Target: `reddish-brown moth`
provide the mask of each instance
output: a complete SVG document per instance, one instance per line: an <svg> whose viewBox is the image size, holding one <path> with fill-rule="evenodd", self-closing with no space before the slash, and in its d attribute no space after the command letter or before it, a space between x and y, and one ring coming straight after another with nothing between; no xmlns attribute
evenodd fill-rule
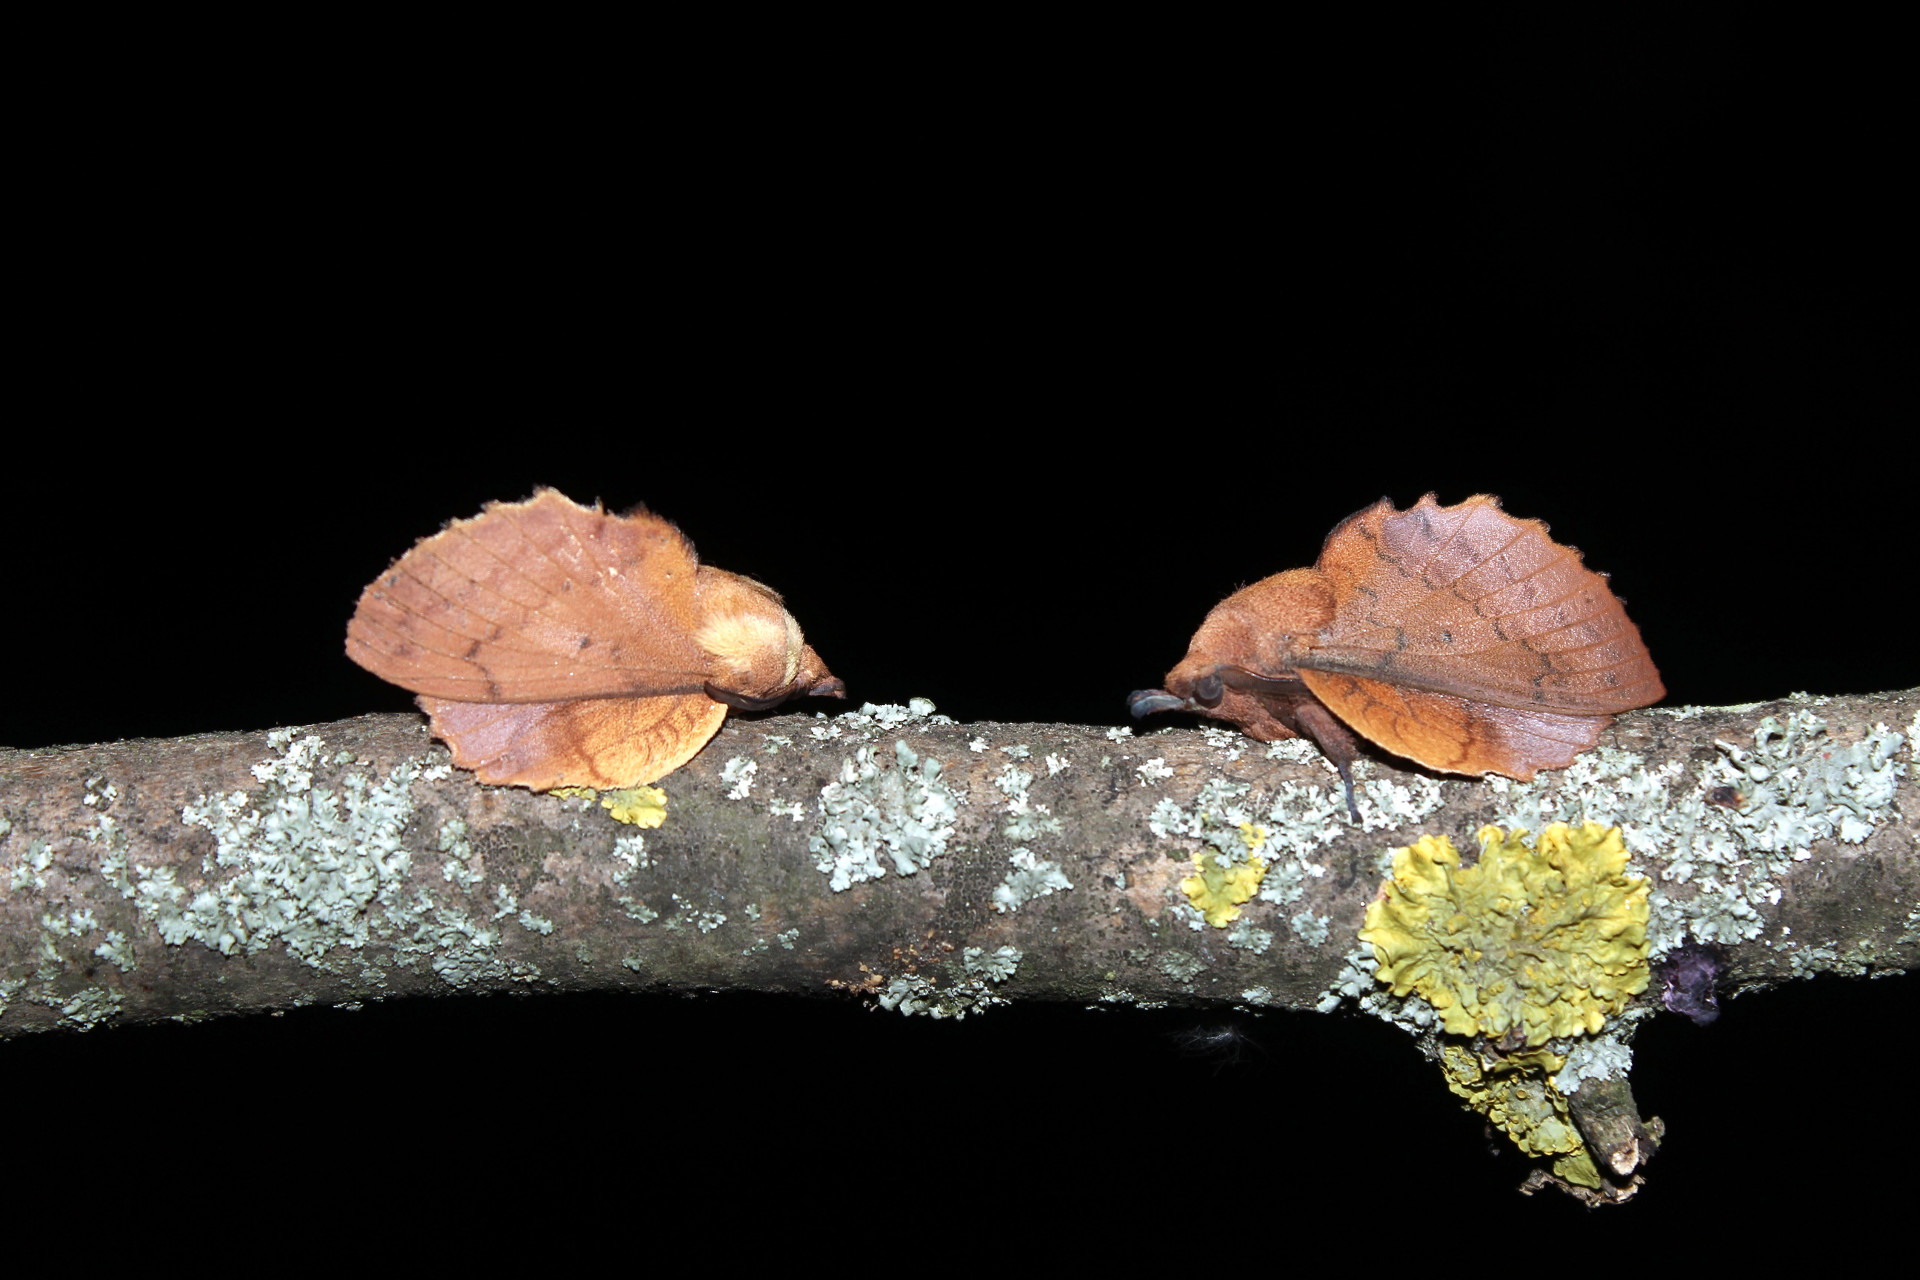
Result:
<svg viewBox="0 0 1920 1280"><path fill-rule="evenodd" d="M729 706L756 711L802 695L844 697L844 683L830 675L775 592L753 580L697 563L693 547L672 524L642 509L618 517L545 488L523 503L492 503L476 518L454 522L419 543L364 590L348 629L347 656L376 675L412 691L457 764L487 782L544 790L561 786L619 789L653 781L688 761L715 734Z"/></svg>
<svg viewBox="0 0 1920 1280"><path fill-rule="evenodd" d="M1539 768L1562 768L1596 742L1614 714L1657 702L1666 692L1638 632L1602 576L1583 567L1578 551L1552 542L1545 523L1508 516L1494 497L1479 495L1445 508L1430 493L1403 513L1385 499L1345 520L1329 534L1315 568L1285 571L1233 593L1211 611L1162 689L1136 691L1128 701L1135 717L1178 708L1231 722L1260 742L1308 736L1340 770L1351 815L1358 821L1350 767L1357 749L1353 731L1391 752L1439 771L1531 779Z"/></svg>

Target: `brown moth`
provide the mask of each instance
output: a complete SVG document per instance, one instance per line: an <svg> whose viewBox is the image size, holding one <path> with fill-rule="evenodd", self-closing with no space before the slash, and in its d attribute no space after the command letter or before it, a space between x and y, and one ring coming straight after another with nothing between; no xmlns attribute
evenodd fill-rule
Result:
<svg viewBox="0 0 1920 1280"><path fill-rule="evenodd" d="M419 543L364 590L348 629L346 652L359 666L412 691L459 767L473 770L481 781L544 790L562 786L619 789L653 781L688 761L715 734L729 706L758 711L794 696L845 697L844 683L830 674L774 591L750 579L697 563L693 547L673 525L641 508L619 517L545 488L523 503L490 503L479 517L455 522Z"/></svg>
<svg viewBox="0 0 1920 1280"><path fill-rule="evenodd" d="M1578 551L1552 542L1545 523L1508 516L1493 496L1479 495L1445 508L1430 494L1402 513L1387 498L1345 520L1329 534L1315 568L1284 571L1233 593L1211 611L1162 689L1136 691L1128 701L1135 717L1176 708L1231 722L1257 741L1309 736L1340 771L1352 819L1359 821L1350 768L1358 734L1391 752L1438 771L1531 780L1539 768L1562 768L1595 742L1616 713L1653 704L1666 693L1639 634L1602 576L1583 567Z"/></svg>

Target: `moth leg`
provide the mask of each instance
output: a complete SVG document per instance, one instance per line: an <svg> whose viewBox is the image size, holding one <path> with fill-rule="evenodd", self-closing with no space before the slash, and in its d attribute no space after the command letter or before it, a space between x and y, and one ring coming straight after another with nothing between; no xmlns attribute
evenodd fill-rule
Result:
<svg viewBox="0 0 1920 1280"><path fill-rule="evenodd" d="M1317 700L1307 698L1299 701L1292 709L1293 719L1335 766L1344 784L1346 799L1352 821L1358 825L1361 821L1355 798L1351 764L1358 751L1357 740L1344 724Z"/></svg>

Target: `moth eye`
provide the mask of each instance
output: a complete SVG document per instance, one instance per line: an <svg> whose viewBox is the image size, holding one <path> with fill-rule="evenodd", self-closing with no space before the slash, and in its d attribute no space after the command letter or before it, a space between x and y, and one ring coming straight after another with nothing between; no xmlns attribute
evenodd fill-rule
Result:
<svg viewBox="0 0 1920 1280"><path fill-rule="evenodd" d="M1210 707L1218 704L1222 698L1224 690L1222 681L1217 674L1211 673L1193 681L1193 697L1197 702Z"/></svg>

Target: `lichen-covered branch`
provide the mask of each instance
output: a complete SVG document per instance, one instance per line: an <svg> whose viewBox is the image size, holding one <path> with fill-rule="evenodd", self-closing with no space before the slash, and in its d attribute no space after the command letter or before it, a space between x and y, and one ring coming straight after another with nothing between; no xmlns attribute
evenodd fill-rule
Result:
<svg viewBox="0 0 1920 1280"><path fill-rule="evenodd" d="M649 828L615 820L607 800L474 785L412 716L379 716L299 729L0 754L0 1034L485 989L752 989L863 998L900 1012L959 1017L1016 998L1115 1004L1188 1003L1331 1009L1351 1002L1417 1027L1424 1005L1389 995L1356 937L1394 847L1441 832L1468 848L1477 828L1591 821L1622 828L1632 870L1653 879L1647 933L1655 961L1689 939L1719 947L1721 988L1758 986L1829 969L1856 974L1920 968L1920 857L1912 741L1920 735L1920 690L1900 694L1632 713L1572 767L1528 783L1434 778L1377 758L1358 767L1361 825L1349 822L1331 769L1299 742L1266 746L1218 729L1129 732L1063 725L954 724L922 702L829 717L732 718L699 758L664 780L664 822ZM1630 1132L1630 1106L1576 1117ZM1658 983L1634 1007L1657 1004Z"/></svg>

